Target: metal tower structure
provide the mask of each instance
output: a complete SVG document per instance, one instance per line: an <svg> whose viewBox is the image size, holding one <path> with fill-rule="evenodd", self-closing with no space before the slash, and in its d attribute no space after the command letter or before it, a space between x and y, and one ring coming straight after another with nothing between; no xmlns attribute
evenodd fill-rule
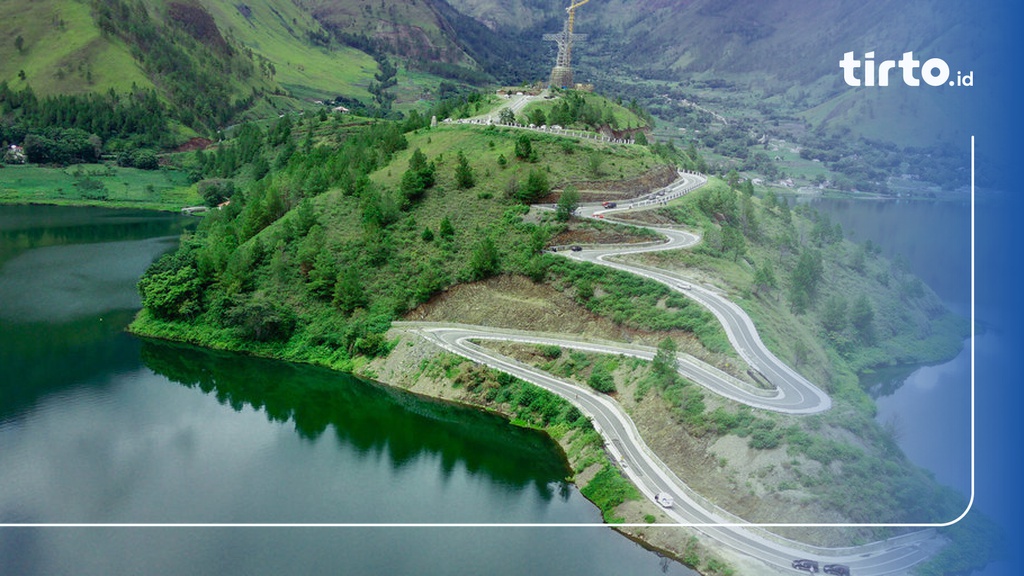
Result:
<svg viewBox="0 0 1024 576"><path fill-rule="evenodd" d="M576 9L590 1L588 0L574 0L567 9L568 16L561 32L556 34L547 34L543 36L543 40L554 41L558 44L558 54L555 66L552 70L549 85L554 87L571 88L575 85L571 64L573 44L584 42L587 36L573 33L575 13Z"/></svg>

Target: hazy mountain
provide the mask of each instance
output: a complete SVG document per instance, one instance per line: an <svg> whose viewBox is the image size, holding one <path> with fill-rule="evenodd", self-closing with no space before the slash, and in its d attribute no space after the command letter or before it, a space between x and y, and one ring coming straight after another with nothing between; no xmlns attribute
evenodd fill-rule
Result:
<svg viewBox="0 0 1024 576"><path fill-rule="evenodd" d="M194 108L194 115L223 123L245 109L273 103L263 116L287 104L286 95L308 100L338 95L369 101L368 87L379 67L374 58L393 57L415 72L400 79L406 100L433 89L441 78L476 84L491 82L514 83L545 78L554 59L555 47L541 35L561 29L567 3L559 0L171 0L36 0L0 3L0 78L15 88L31 86L38 94L125 91L133 87L158 89L172 104ZM918 104L893 90L885 102L872 94L858 101L856 110L841 98L847 90L837 64L844 51L876 51L880 58L896 58L907 49L926 57L940 54L954 62L970 62L973 47L959 34L985 6L959 10L922 0L592 0L577 10L577 32L590 36L575 52L579 76L615 86L646 79L683 85L694 82L748 91L757 98L780 98L815 122L840 122L855 115L863 117L870 104L874 118L885 119Z"/></svg>
<svg viewBox="0 0 1024 576"><path fill-rule="evenodd" d="M897 55L905 50L959 49L963 41L957 36L958 25L978 9L954 10L949 3L938 4L921 0L757 0L593 0L577 9L577 32L589 34L588 44L599 47L600 59L611 65L627 64L646 75L683 79L695 75L751 75L808 85L825 76L835 76L838 61L845 50L876 50L881 54ZM553 29L535 31L556 31L567 3L556 0L451 0L451 5L482 22L499 34L555 25Z"/></svg>
<svg viewBox="0 0 1024 576"><path fill-rule="evenodd" d="M977 41L965 42L965 31L977 31L993 6L919 0L592 0L576 10L576 32L588 35L587 41L576 49L574 63L581 77L638 96L663 93L672 87L710 87L747 95L746 106L764 105L801 115L815 125L846 126L865 134L880 136L895 124L908 128L956 109L962 93L943 89L908 90L898 86L886 91L856 91L856 98L850 98L851 88L844 83L838 62L846 51L854 51L858 57L874 50L877 60L897 59L908 50L921 60L939 56L949 62L952 73L979 60ZM553 62L553 48L540 39L543 33L557 31L564 19L567 2L556 0L449 0L454 6L500 34L517 34L530 41L521 45L535 52L547 67ZM644 89L644 81L655 82Z"/></svg>

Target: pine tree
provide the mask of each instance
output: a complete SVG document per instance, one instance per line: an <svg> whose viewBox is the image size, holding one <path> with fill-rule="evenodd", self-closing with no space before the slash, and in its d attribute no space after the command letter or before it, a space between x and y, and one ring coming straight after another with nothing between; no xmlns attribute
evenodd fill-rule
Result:
<svg viewBox="0 0 1024 576"><path fill-rule="evenodd" d="M464 153L460 150L458 153L458 162L455 171L456 184L459 189L467 189L475 187L475 177L472 169Z"/></svg>
<svg viewBox="0 0 1024 576"><path fill-rule="evenodd" d="M759 294L763 291L767 291L777 287L777 281L772 264L767 259L756 269L753 281L753 290L755 294Z"/></svg>
<svg viewBox="0 0 1024 576"><path fill-rule="evenodd" d="M569 185L564 189L559 197L556 209L556 220L564 222L570 221L571 217L579 205L580 197L579 193L575 186Z"/></svg>
<svg viewBox="0 0 1024 576"><path fill-rule="evenodd" d="M447 215L442 220L439 226L439 233L441 237L449 239L454 237L455 231L453 226Z"/></svg>
<svg viewBox="0 0 1024 576"><path fill-rule="evenodd" d="M528 136L524 134L517 139L515 146L515 157L522 160L530 160L534 158L534 153L532 147L531 140Z"/></svg>

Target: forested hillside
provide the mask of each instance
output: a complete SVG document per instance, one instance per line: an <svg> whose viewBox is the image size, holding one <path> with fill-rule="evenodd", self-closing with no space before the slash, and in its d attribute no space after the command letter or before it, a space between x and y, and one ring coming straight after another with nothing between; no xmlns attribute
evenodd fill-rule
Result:
<svg viewBox="0 0 1024 576"><path fill-rule="evenodd" d="M570 274L541 251L562 224L524 220L529 204L572 182L630 179L688 158L670 148L600 144L506 128L455 125L432 127L418 114L403 122L344 123L344 116L312 115L298 123L287 115L265 129L248 123L227 143L212 151L183 155L178 161L191 172L211 205L230 199L230 205L205 217L196 236L184 240L179 251L155 264L140 283L145 309L135 327L143 333L350 369L357 356L373 356L387 350L383 334L395 318L448 287L505 272L527 275L540 282L550 274ZM691 305L674 321L693 327L693 314L710 324L714 318Z"/></svg>
<svg viewBox="0 0 1024 576"><path fill-rule="evenodd" d="M314 106L313 100L338 100L365 111L387 115L396 96L405 106L426 94L439 94L440 77L473 84L494 80L457 42L454 21L470 35L485 28L443 4L397 3L377 15L375 5L267 0L233 3L222 0L145 1L141 0L41 0L0 5L0 80L3 84L3 140L19 144L26 133L50 129L81 129L106 141L112 135L164 148L198 134L208 136L232 124ZM110 120L111 111L145 100L151 122L140 128L134 120ZM508 56L473 50L494 62ZM341 17L346 14L364 15L352 22Z"/></svg>

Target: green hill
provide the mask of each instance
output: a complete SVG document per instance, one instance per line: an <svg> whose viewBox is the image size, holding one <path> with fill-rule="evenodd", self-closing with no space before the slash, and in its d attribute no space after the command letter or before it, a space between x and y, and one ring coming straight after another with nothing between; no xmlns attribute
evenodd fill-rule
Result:
<svg viewBox="0 0 1024 576"><path fill-rule="evenodd" d="M342 36L365 41L376 41L381 47L417 60L440 62L459 65L475 66L474 62L453 37L450 24L445 21L436 2L393 2L385 3L368 0L349 0L341 2L330 0L303 0L302 4L326 27Z"/></svg>
<svg viewBox="0 0 1024 576"><path fill-rule="evenodd" d="M149 89L153 84L131 54L128 46L123 42L103 34L93 17L88 3L63 0L38 0L31 2L0 2L0 80L6 80L12 88L19 89L29 85L40 95L114 91L125 92L134 85Z"/></svg>
<svg viewBox="0 0 1024 576"><path fill-rule="evenodd" d="M351 369L358 356L372 356L387 350L382 335L394 318L450 286L502 273L526 274L539 280L548 274L553 261L539 252L561 226L524 217L530 209L523 205L571 182L627 179L642 175L666 163L646 147L598 144L520 130L468 125L443 125L431 128L385 123L346 126L335 119L311 117L297 126L286 116L265 132L249 124L215 153L188 154L181 161L203 175L237 176L240 188L228 208L206 217L196 237L184 241L180 251L154 265L141 284L146 307L133 328L140 333ZM200 181L200 190L225 190L216 180Z"/></svg>
<svg viewBox="0 0 1024 576"><path fill-rule="evenodd" d="M0 9L0 82L6 82L6 90L21 92L29 88L37 98L91 94L105 95L154 90L176 124L179 140L192 135L192 130L211 135L215 130L246 119L276 117L281 112L312 106L312 100L342 99L371 105L370 84L378 82L382 58L398 56L398 102L407 108L428 93L437 93L440 75L477 82L489 78L454 39L455 33L447 19L457 18L481 28L449 8L421 3L397 3L384 10L368 2L294 2L290 0L254 0L244 3L215 0L40 0L32 2L4 2ZM80 127L81 122L67 123L63 114L31 129Z"/></svg>
<svg viewBox="0 0 1024 576"><path fill-rule="evenodd" d="M361 99L370 99L366 89L378 68L372 57L361 51L338 43L332 39L310 12L299 7L295 2L275 0L252 0L242 4L225 0L205 0L204 4L216 22L219 28L274 66L273 79L292 96L304 99L332 98L338 95Z"/></svg>
<svg viewBox="0 0 1024 576"><path fill-rule="evenodd" d="M385 337L392 321L451 288L501 275L528 277L540 293L565 292L575 304L570 314L593 314L634 335L672 335L691 343L695 354L735 362L718 321L700 306L640 277L543 253L542 248L567 226L526 205L571 182L594 179L588 158L600 157L605 181L636 177L666 162L648 147L598 144L515 129L456 124L434 127L388 122L342 123L342 117L309 117L298 123L286 116L265 130L248 124L216 151L180 156L179 161L207 178L198 185L212 204L230 196L231 204L206 216L195 235L184 239L179 250L154 264L139 283L145 307L131 327L137 334L356 371L370 358L389 355L394 344ZM872 421L873 405L855 375L880 363L933 360L957 352L964 327L919 280L879 257L870 244L857 247L842 240L842 231L822 215L795 215L774 197L754 198L748 181L734 186L719 180L663 209L635 215L684 223L703 230L703 244L693 250L647 255L643 260L662 268L681 267L714 277L756 320L768 345L831 392L837 408L807 424L757 417L765 432L751 436L751 449L768 450L785 445L824 466L837 462L859 473L840 483L795 475L823 506L853 518L901 508L876 496L877 506L866 512L850 505L871 500L872 480L897 452ZM936 509L953 509L952 496L935 488L913 467L888 473L888 495L907 485ZM687 430L697 438L721 433L741 424L728 413L695 403L684 411ZM816 436L816 424L863 439L847 446ZM235 176L239 191L232 191L218 176ZM626 237L641 233L624 228L617 232Z"/></svg>
<svg viewBox="0 0 1024 576"><path fill-rule="evenodd" d="M198 55L197 48L179 35L172 38L173 46L198 59L223 60L232 58L230 46L239 50L261 71L239 80L233 92L237 95L252 89L278 89L266 80L273 79L280 87L299 98L345 95L358 98L369 97L365 90L378 67L369 55L334 41L309 12L290 1L263 0L235 3L224 0L83 2L64 0L39 0L31 2L4 2L0 12L0 76L16 89L29 85L40 95L116 91L123 92L134 86L152 88L167 71L147 69L145 63L153 45L140 28L148 24L161 34L185 32L200 44L214 49L210 54ZM142 18L139 7L146 8L147 18ZM130 20L125 27L116 20ZM228 72L239 75L237 69Z"/></svg>

